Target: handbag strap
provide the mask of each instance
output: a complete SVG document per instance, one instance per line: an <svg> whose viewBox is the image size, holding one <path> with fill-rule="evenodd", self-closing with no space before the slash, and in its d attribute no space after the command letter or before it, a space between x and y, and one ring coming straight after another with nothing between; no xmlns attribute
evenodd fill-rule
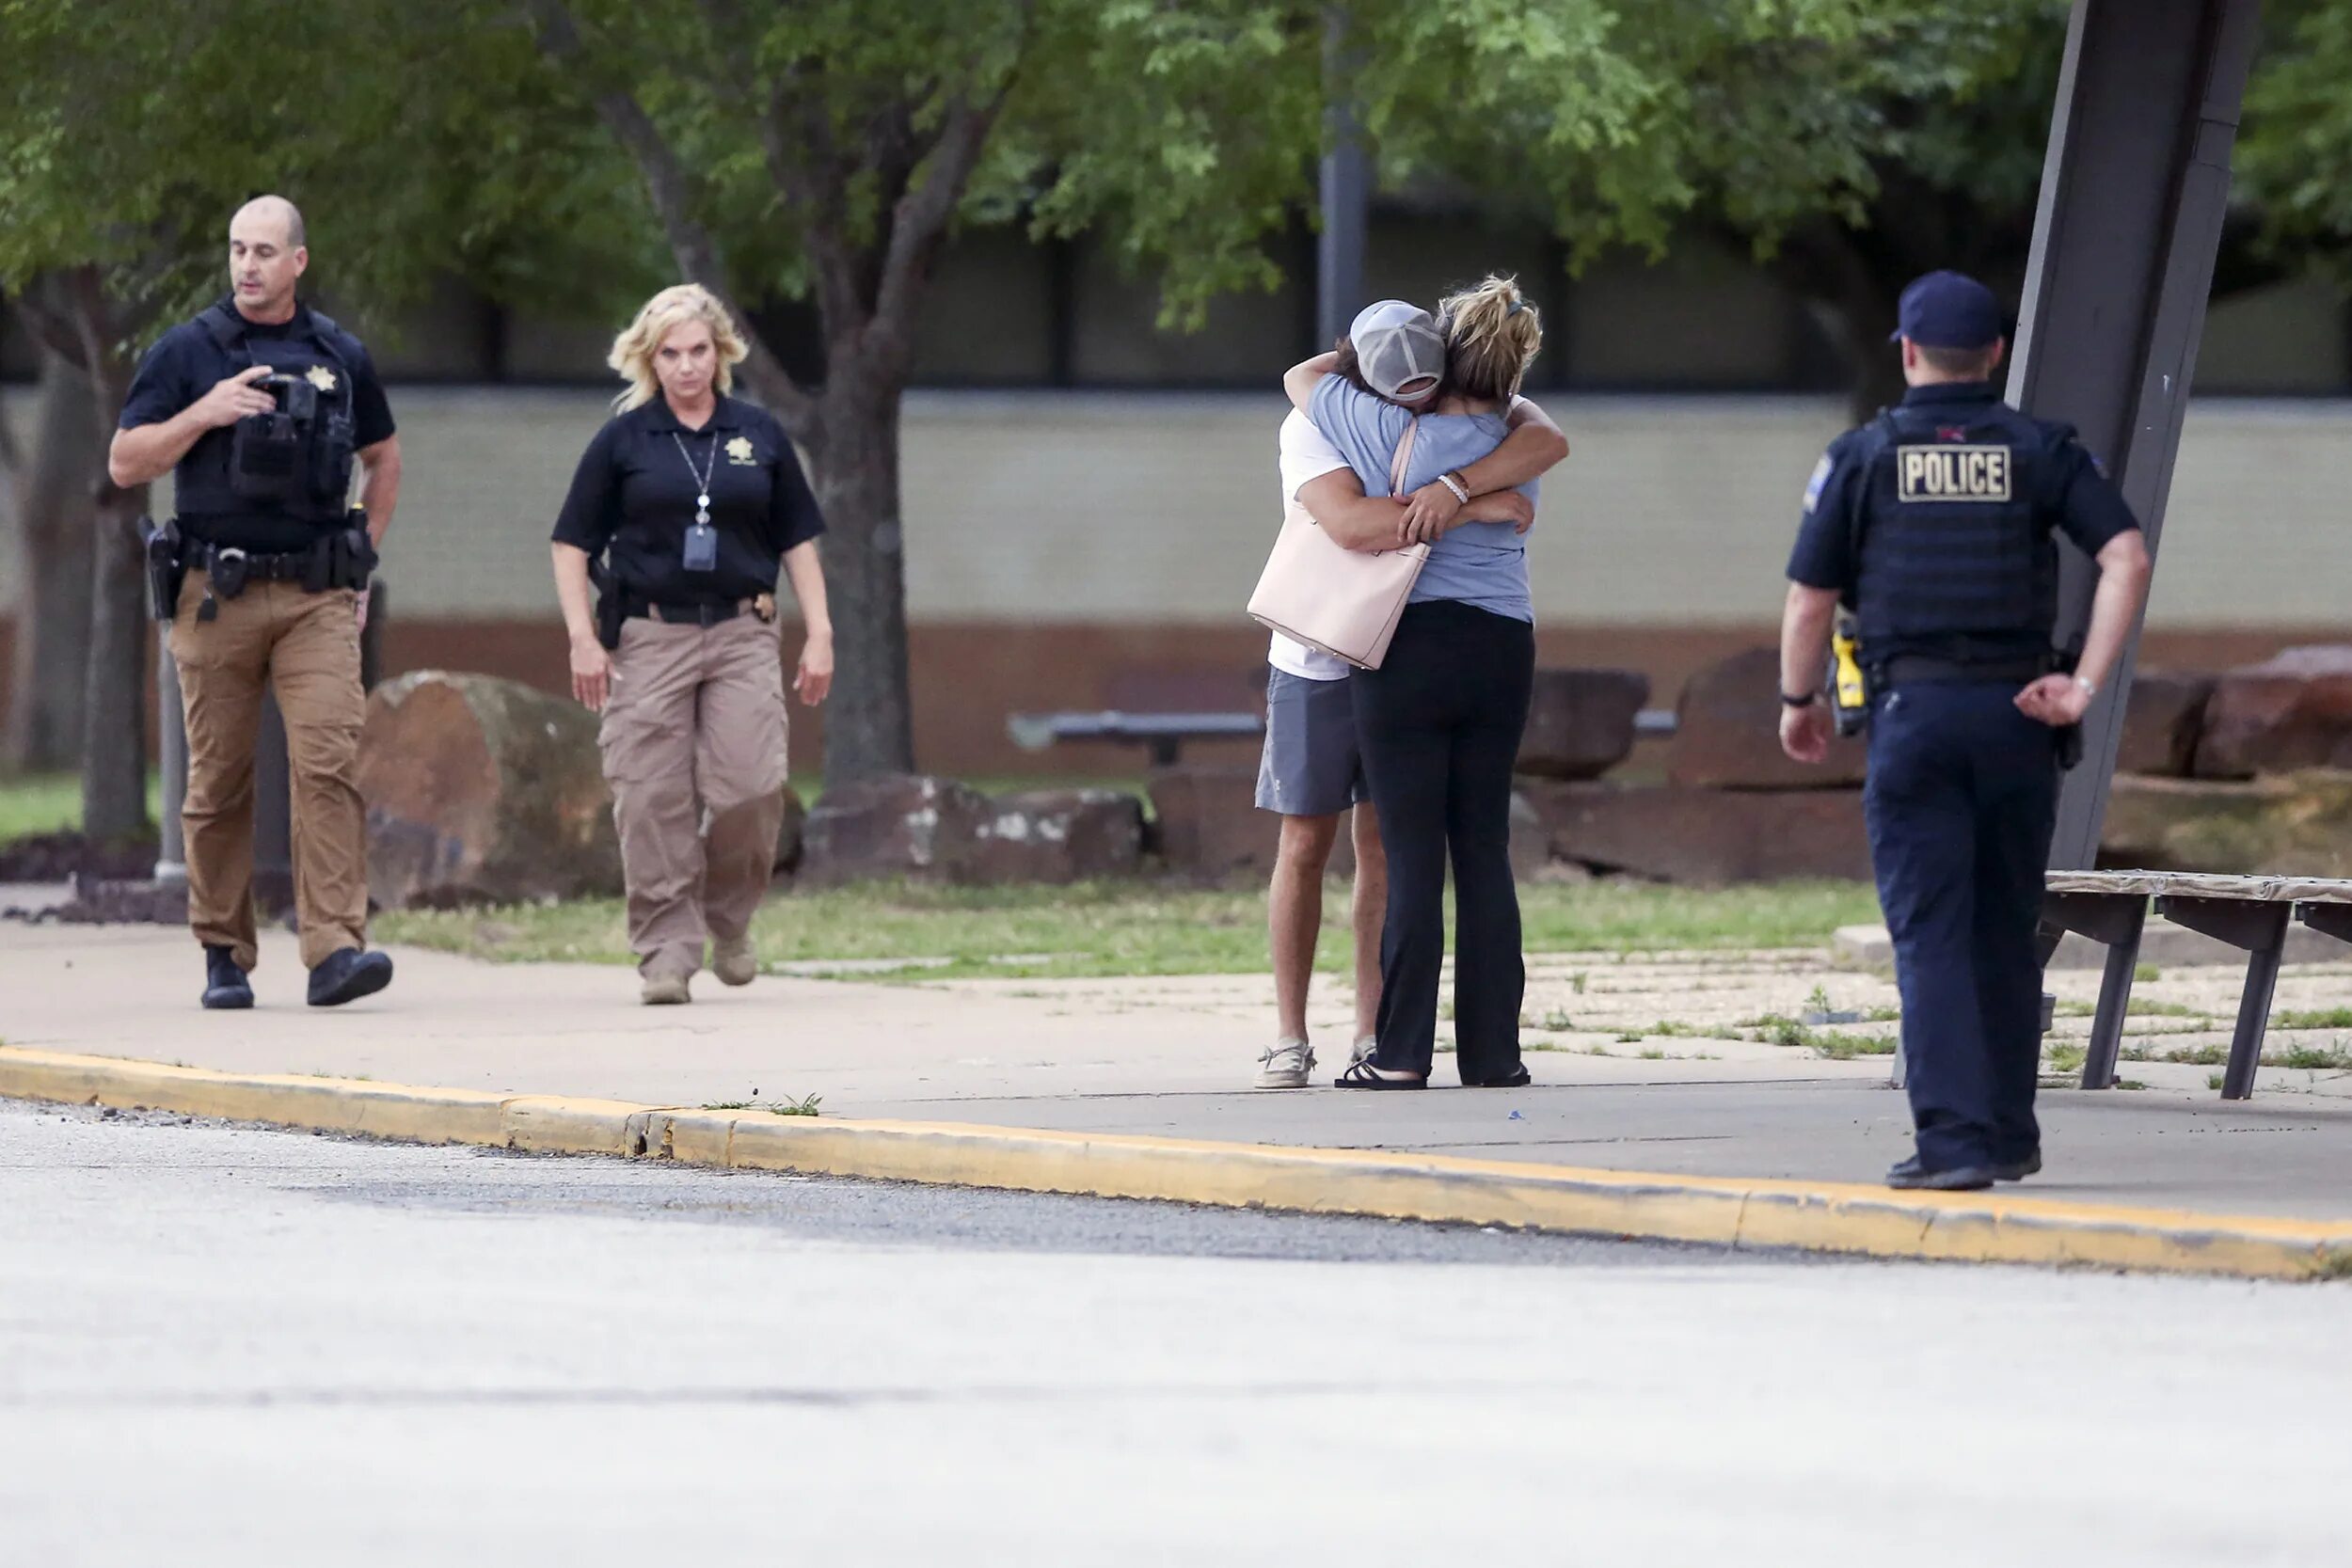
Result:
<svg viewBox="0 0 2352 1568"><path fill-rule="evenodd" d="M1407 471L1418 431L1419 419L1416 415L1410 421L1392 456L1391 474L1391 498L1402 499L1404 477Z"/></svg>

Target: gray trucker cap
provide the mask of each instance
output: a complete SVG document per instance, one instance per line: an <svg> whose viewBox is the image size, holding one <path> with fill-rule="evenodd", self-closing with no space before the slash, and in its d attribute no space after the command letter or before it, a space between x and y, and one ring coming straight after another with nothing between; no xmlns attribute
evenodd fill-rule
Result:
<svg viewBox="0 0 2352 1568"><path fill-rule="evenodd" d="M1402 300L1383 300L1367 307L1355 317L1348 333L1366 386L1386 398L1396 398L1400 388L1418 380L1442 379L1445 364L1445 340L1428 311Z"/></svg>

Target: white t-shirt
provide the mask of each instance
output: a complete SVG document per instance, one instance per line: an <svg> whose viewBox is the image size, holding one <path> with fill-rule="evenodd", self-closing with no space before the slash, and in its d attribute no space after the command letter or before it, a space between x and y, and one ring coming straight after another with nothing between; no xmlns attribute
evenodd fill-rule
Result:
<svg viewBox="0 0 2352 1568"><path fill-rule="evenodd" d="M1282 422L1278 438L1282 507L1286 512L1304 484L1328 472L1350 467L1346 459L1303 413L1294 408ZM1319 681L1339 680L1352 674L1352 667L1343 660L1277 633L1272 636L1268 658L1272 667L1302 678Z"/></svg>

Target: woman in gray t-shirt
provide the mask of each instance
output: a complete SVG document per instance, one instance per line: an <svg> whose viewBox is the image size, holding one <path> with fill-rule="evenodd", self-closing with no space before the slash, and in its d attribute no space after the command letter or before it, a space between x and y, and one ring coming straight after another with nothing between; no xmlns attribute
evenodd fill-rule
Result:
<svg viewBox="0 0 2352 1568"><path fill-rule="evenodd" d="M1350 684L1367 777L1389 852L1390 877L1376 1051L1336 1080L1343 1088L1423 1088L1432 1069L1444 938L1443 899L1448 861L1453 867L1457 907L1455 1011L1457 1067L1466 1086L1517 1086L1529 1081L1518 1037L1524 985L1519 910L1508 855L1512 772L1528 713L1535 650L1522 533L1506 525L1463 523L1436 539L1380 670L1359 672ZM1435 483L1459 491L1459 468L1494 450L1507 432L1504 417L1541 340L1539 317L1511 279L1496 277L1443 302L1439 318L1446 334L1446 382L1435 413L1416 416L1330 372L1327 358L1306 362L1284 378L1293 398L1349 461L1368 494L1386 494L1393 453L1408 426L1420 423L1405 480L1408 489Z"/></svg>

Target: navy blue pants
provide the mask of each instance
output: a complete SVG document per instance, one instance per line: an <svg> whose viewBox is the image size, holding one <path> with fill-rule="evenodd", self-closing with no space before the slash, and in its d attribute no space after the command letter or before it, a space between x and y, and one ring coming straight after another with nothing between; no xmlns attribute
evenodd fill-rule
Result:
<svg viewBox="0 0 2352 1568"><path fill-rule="evenodd" d="M1895 950L1911 1103L1920 1159L1931 1170L2022 1159L2040 1145L2033 1106L2040 1050L2041 971L2036 935L2058 796L2057 733L2015 710L2013 683L1916 681L1880 696L1871 724L1865 811L1878 888Z"/></svg>

